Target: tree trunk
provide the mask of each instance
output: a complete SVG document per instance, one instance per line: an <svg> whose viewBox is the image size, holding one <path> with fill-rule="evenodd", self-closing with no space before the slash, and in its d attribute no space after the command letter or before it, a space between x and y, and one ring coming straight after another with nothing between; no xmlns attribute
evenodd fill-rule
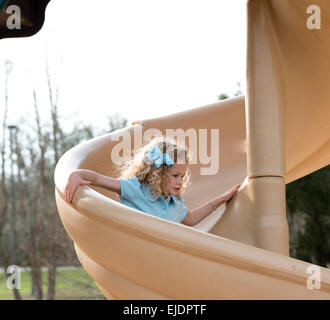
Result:
<svg viewBox="0 0 330 320"><path fill-rule="evenodd" d="M48 268L48 285L47 296L47 300L53 300L55 299L56 285L56 269L57 269L55 261L54 260L56 259L52 259L52 261L50 261Z"/></svg>
<svg viewBox="0 0 330 320"><path fill-rule="evenodd" d="M2 163L1 170L2 170L1 175L1 184L2 194L0 195L1 199L0 216L0 261L3 265L6 278L10 277L6 272L9 265L9 260L4 251L2 244L3 242L1 241L3 230L7 220L8 210L8 195L6 183L5 165L6 159L6 136L7 124L8 102L7 86L8 78L9 73L7 75L5 87L5 108L3 121L2 126L2 133L1 156ZM22 300L19 291L15 288L13 290L14 300Z"/></svg>
<svg viewBox="0 0 330 320"><path fill-rule="evenodd" d="M48 284L47 299L51 300L55 299L56 279L57 257L58 226L58 216L56 210L50 210L51 218L51 225L49 258L48 260L49 264L48 267ZM53 143L52 143L54 155L54 163L53 167L55 168L57 162L59 157L58 152L58 143L57 139L58 131L58 119L57 104L58 100L59 86L57 86L55 94L55 98L53 100L53 93L51 83L51 79L49 71L48 63L46 63L46 70L48 89L49 93L50 107L52 123L52 137Z"/></svg>
<svg viewBox="0 0 330 320"><path fill-rule="evenodd" d="M39 171L39 187L37 193L36 205L36 209L32 213L31 236L31 244L33 248L30 252L31 252L31 263L32 271L34 275L35 284L36 288L36 298L41 300L43 296L42 289L42 283L41 260L41 244L42 232L43 232L41 216L45 214L45 206L43 205L47 198L46 193L45 170L45 156L47 145L43 138L39 114L36 93L34 89L33 93L35 105L35 111L37 128L38 138L38 143L40 152Z"/></svg>

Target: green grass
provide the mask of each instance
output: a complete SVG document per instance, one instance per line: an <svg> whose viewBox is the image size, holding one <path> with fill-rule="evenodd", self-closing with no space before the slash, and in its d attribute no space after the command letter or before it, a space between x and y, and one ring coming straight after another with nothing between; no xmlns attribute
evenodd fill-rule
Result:
<svg viewBox="0 0 330 320"><path fill-rule="evenodd" d="M82 267L71 270L57 270L56 281L56 293L55 300L101 300L105 299L104 297L97 287L94 281ZM33 300L36 298L31 295L31 275L30 271L21 271L21 287L19 290L23 300ZM12 290L7 288L6 278L4 273L0 271L0 300L13 300L13 294ZM47 275L48 271L42 271L43 295L46 296L47 288Z"/></svg>

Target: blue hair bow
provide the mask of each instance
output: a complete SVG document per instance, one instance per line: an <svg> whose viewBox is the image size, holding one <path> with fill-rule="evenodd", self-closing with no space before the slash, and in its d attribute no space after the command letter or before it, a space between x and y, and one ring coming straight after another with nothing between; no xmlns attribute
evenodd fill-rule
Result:
<svg viewBox="0 0 330 320"><path fill-rule="evenodd" d="M166 154L162 154L161 150L156 146L153 147L153 148L147 155L148 158L151 163L155 163L156 167L159 168L163 163L169 166L173 165L174 163L172 159L169 154L165 153Z"/></svg>

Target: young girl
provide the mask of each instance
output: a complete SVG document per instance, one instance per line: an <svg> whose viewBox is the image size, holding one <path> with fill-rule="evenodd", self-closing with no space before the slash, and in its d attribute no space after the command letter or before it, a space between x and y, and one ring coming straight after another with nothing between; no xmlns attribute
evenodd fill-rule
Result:
<svg viewBox="0 0 330 320"><path fill-rule="evenodd" d="M189 226L194 226L211 213L223 203L229 201L233 197L240 185L237 185L216 198L190 211L184 206L184 202L182 195L187 187L190 183L191 177L189 166L189 161L190 157L186 148L167 138L155 138L149 143L127 164L122 173L122 178L114 178L98 174L93 171L80 169L72 172L68 179L64 194L66 203L71 202L76 189L79 185L86 185L90 184L108 189L119 194L121 203L149 214L165 219L176 222L180 222Z"/></svg>

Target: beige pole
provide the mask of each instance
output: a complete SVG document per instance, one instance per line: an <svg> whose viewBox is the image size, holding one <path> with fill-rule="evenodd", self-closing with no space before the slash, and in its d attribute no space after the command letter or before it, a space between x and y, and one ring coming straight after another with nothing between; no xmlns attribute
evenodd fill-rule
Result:
<svg viewBox="0 0 330 320"><path fill-rule="evenodd" d="M271 11L269 1L252 0L248 2L248 32L247 55L247 86L246 109L247 141L247 172L254 201L253 205L256 219L256 239L258 247L286 255L289 255L289 235L286 217L285 194L285 179L284 118L284 90L280 72L280 54L276 34L276 26L270 16ZM261 23L265 28L258 27Z"/></svg>

